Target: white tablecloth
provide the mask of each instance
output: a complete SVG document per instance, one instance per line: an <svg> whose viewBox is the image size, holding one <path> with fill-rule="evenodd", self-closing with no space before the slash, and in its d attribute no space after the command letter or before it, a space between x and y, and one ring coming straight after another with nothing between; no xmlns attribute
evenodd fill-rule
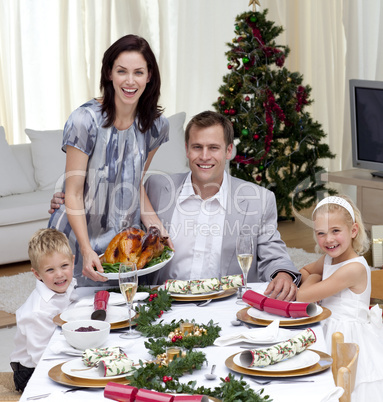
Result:
<svg viewBox="0 0 383 402"><path fill-rule="evenodd" d="M96 388L77 391L73 393L63 394L60 391L70 388L56 383L48 377L48 371L58 364L70 360L71 357L64 354L55 355L51 350L51 346L64 339L61 334L61 329L57 328L44 354L28 384L20 400L25 402L28 397L44 393L52 392L51 396L43 400L107 400L103 396L103 389ZM162 319L166 322L182 319L195 319L197 323L208 323L211 319L222 328L221 336L248 330L245 326L232 326L230 322L236 318L236 312L247 306L235 304L237 300L235 295L228 298L213 301L205 307L198 307L193 303L173 303L172 310L163 314ZM271 384L260 386L253 382L251 377L245 377L253 389L265 388L265 394L270 395L274 402L318 402L332 400L325 397L335 390L331 368L323 372L307 377L297 377L315 380L311 383ZM188 374L181 378L181 382L186 382L192 379L197 381L198 386L203 385L212 389L220 384L220 377L224 378L231 372L225 365L225 360L233 354L243 350L238 344L224 347L213 346L201 349L206 355L209 365L198 371L194 371L192 375ZM120 338L118 333L111 333L105 346L119 345L135 361L153 358L144 347L144 337L128 341ZM317 337L317 341L311 348L320 351L326 351L322 328L320 324L311 325ZM217 380L212 381L206 380L204 376L211 368L214 363L216 367ZM93 293L96 288L81 288L78 292L82 295L88 295ZM265 284L250 284L255 291ZM296 327L292 330L292 336L303 329ZM240 378L239 374L235 373L236 378Z"/></svg>

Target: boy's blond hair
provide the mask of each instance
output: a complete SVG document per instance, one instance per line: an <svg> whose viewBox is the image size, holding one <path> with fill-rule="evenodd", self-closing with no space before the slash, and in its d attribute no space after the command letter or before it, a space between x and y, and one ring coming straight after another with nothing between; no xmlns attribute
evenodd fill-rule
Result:
<svg viewBox="0 0 383 402"><path fill-rule="evenodd" d="M38 230L32 237L29 242L28 247L28 252L29 258L31 262L31 266L36 270L38 270L40 260L43 256L53 254L51 253L57 252L66 255L70 258L72 258L73 254L68 241L66 235L56 229L51 228L47 228Z"/></svg>
<svg viewBox="0 0 383 402"><path fill-rule="evenodd" d="M363 255L368 251L370 246L370 242L366 233L360 210L356 206L352 200L346 195L337 195L337 197L345 199L349 203L353 209L355 217L355 221L358 225L358 232L355 238L352 239L352 247L355 252L359 255ZM315 220L317 214L325 212L337 212L342 213L346 224L351 228L354 223L350 214L345 208L337 204L329 203L319 207L319 208L314 211L313 216L313 220ZM320 248L316 244L315 250L320 253ZM315 240L315 233L314 238Z"/></svg>

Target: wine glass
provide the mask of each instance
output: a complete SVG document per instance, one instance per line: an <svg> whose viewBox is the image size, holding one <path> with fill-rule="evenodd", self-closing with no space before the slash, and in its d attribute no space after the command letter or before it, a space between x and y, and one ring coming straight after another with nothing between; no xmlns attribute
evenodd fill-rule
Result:
<svg viewBox="0 0 383 402"><path fill-rule="evenodd" d="M121 292L124 297L129 309L129 320L130 326L128 331L120 335L121 338L128 339L132 339L140 337L142 335L137 331L132 329L131 320L132 311L133 299L136 293L138 285L138 279L136 263L128 262L126 263L121 263L119 270L119 284Z"/></svg>
<svg viewBox="0 0 383 402"><path fill-rule="evenodd" d="M243 273L243 276L245 288L245 293L248 289L247 284L247 276L252 263L254 251L253 244L253 239L251 235L240 234L237 238L236 247L237 260ZM241 300L240 300L236 303L241 304L247 304Z"/></svg>

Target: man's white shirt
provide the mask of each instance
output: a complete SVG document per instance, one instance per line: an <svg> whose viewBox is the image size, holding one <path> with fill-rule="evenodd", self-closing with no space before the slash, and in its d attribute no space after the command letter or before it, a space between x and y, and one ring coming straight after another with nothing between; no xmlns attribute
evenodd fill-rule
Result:
<svg viewBox="0 0 383 402"><path fill-rule="evenodd" d="M171 277L175 277L186 280L219 277L220 273L221 252L225 218L227 206L228 186L228 179L225 171L222 183L218 192L211 198L204 200L194 191L191 180L191 172L187 177L181 190L171 219L170 236L172 239L176 251L172 263L177 272L173 270L169 273Z"/></svg>

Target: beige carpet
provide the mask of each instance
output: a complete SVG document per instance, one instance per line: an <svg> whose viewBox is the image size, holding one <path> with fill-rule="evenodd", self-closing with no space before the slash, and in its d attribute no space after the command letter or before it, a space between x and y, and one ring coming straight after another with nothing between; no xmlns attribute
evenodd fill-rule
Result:
<svg viewBox="0 0 383 402"><path fill-rule="evenodd" d="M9 372L0 372L0 402L5 401L18 401L20 398L21 394L15 390L15 388L13 380L13 373Z"/></svg>

